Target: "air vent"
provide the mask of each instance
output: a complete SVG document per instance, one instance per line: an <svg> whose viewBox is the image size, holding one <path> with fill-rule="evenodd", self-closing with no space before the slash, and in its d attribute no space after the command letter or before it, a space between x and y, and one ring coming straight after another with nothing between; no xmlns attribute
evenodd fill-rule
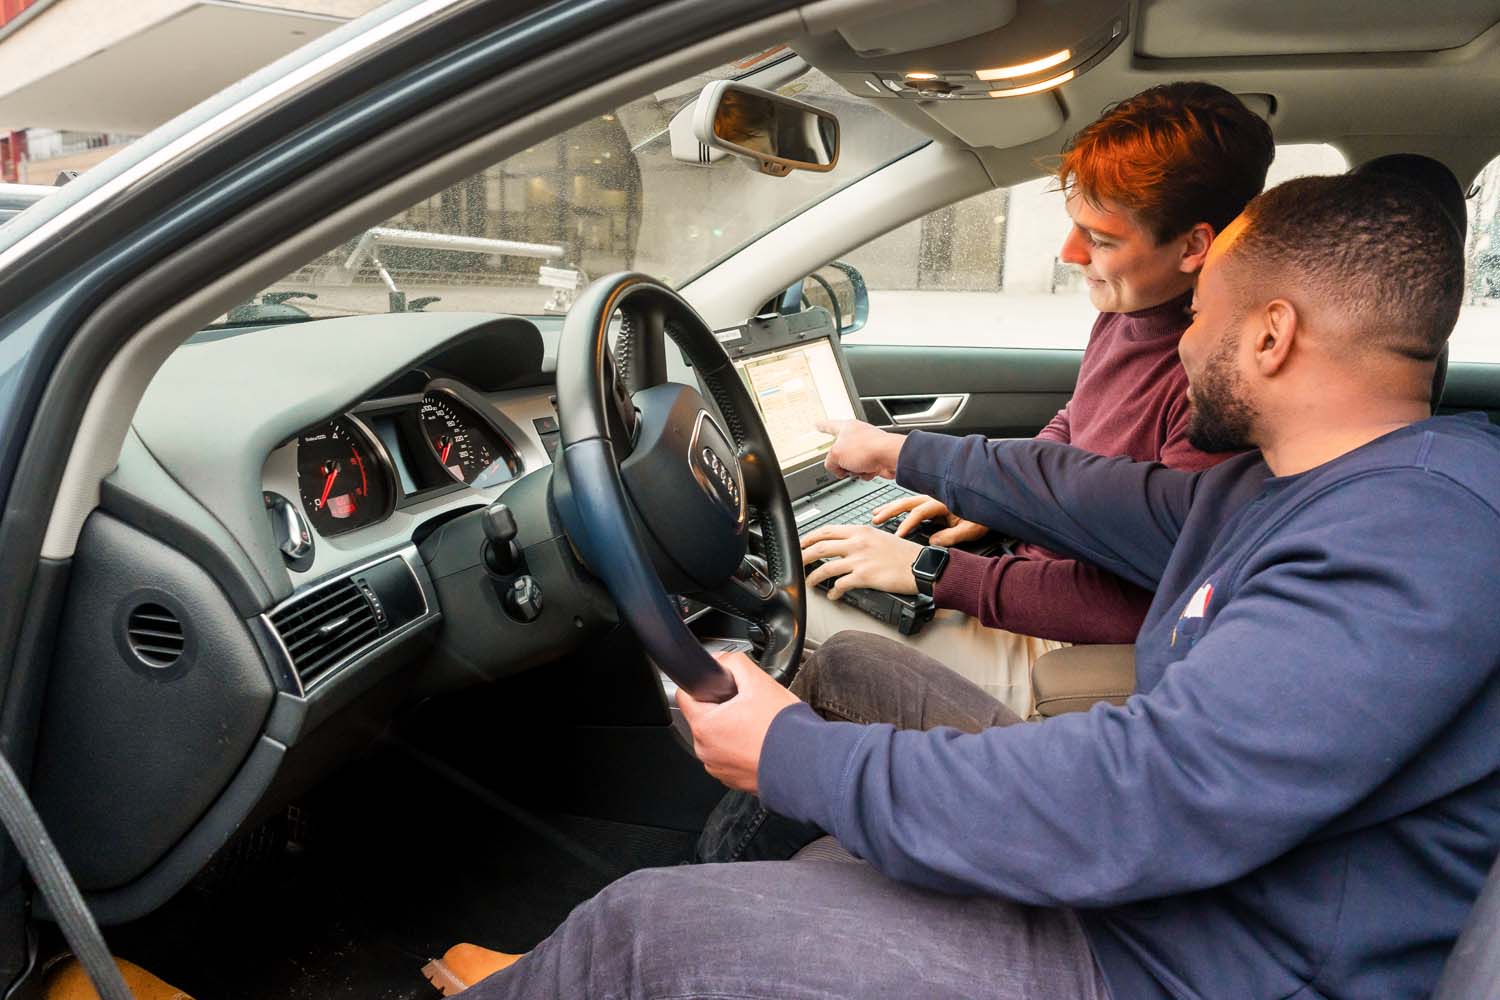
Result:
<svg viewBox="0 0 1500 1000"><path fill-rule="evenodd" d="M304 687L310 686L316 679L378 638L381 631L374 610L359 586L351 579L346 579L317 590L281 608L271 616L271 622L280 636Z"/></svg>
<svg viewBox="0 0 1500 1000"><path fill-rule="evenodd" d="M135 608L128 616L126 627L127 640L131 649L141 661L152 667L164 669L173 665L181 658L185 649L185 637L182 623L172 611L157 603L143 603Z"/></svg>

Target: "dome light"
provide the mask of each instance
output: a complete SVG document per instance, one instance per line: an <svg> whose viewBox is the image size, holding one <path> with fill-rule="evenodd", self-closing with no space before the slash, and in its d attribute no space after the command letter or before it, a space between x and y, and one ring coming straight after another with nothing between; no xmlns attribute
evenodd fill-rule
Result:
<svg viewBox="0 0 1500 1000"><path fill-rule="evenodd" d="M1073 54L1071 49L1064 49L1045 57L1025 63L1002 67L976 70L976 76L981 80L989 81L996 80L1009 80L1027 76L1047 70L1070 60Z"/></svg>
<svg viewBox="0 0 1500 1000"><path fill-rule="evenodd" d="M1067 82L1076 76L1076 71L1070 70L1062 74L1038 83L1012 88L989 91L989 96L993 98L1013 97L1036 93L1048 90Z"/></svg>

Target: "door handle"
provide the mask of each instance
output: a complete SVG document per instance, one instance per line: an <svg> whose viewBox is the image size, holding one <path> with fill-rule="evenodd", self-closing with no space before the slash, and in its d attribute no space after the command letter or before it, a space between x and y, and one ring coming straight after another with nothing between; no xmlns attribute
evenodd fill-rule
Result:
<svg viewBox="0 0 1500 1000"><path fill-rule="evenodd" d="M968 400L968 393L934 396L880 397L880 403L890 415L894 425L904 427L945 424L956 417ZM926 408L912 410L906 408L927 401Z"/></svg>

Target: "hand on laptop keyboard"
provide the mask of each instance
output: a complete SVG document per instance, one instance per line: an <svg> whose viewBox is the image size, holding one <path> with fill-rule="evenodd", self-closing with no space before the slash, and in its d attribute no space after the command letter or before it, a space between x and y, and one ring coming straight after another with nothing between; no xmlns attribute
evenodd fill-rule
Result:
<svg viewBox="0 0 1500 1000"><path fill-rule="evenodd" d="M876 509L872 515L872 522L887 530L894 530L899 537L914 537L919 533L930 536L928 544L952 546L984 537L989 532L986 527L953 514L937 499L920 495L911 495L888 503ZM898 525L893 529L887 526L893 523Z"/></svg>
<svg viewBox="0 0 1500 1000"><path fill-rule="evenodd" d="M875 526L882 530L895 534L899 537L907 538L922 545L935 544L932 540L934 533L945 531L948 527L945 521L931 519L917 522L915 527L904 531L901 530L909 518L908 514L900 514Z"/></svg>
<svg viewBox="0 0 1500 1000"><path fill-rule="evenodd" d="M917 594L917 588L911 567L920 551L918 544L907 539L896 538L869 525L844 525L830 524L808 533L801 539L804 566L826 559L807 575L807 585L815 586L825 579L835 580L829 596L837 599L850 589L874 589L896 594Z"/></svg>

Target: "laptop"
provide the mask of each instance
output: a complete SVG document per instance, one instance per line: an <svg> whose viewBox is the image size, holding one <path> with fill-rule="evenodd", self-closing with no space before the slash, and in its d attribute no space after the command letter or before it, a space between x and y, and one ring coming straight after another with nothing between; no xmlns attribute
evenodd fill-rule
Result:
<svg viewBox="0 0 1500 1000"><path fill-rule="evenodd" d="M817 423L862 417L835 342L826 334L735 359L735 366L760 411L788 487L800 535L827 524L868 524L877 507L915 494L888 480L838 479L823 464L835 438L817 429ZM881 525L892 531L901 521Z"/></svg>
<svg viewBox="0 0 1500 1000"><path fill-rule="evenodd" d="M719 333L763 419L788 489L798 530L801 535L828 524L869 524L874 510L896 499L916 495L891 481L877 478L867 481L835 477L823 464L835 437L817 429L818 422L854 419L864 416L831 324L806 328L823 310L815 309L795 316L758 319L746 327ZM915 634L934 615L929 597L859 589L844 594L843 601L905 634ZM907 537L920 544L928 544L928 534L918 531ZM894 532L905 514L878 526Z"/></svg>

